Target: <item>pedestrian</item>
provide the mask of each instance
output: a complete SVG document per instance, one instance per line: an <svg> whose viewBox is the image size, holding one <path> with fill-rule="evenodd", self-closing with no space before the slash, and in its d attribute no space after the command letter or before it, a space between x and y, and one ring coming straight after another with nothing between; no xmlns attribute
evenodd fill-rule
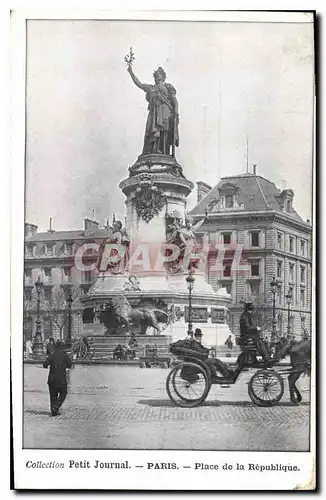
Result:
<svg viewBox="0 0 326 500"><path fill-rule="evenodd" d="M50 337L46 347L46 355L49 356L54 352L55 348L55 343L53 337Z"/></svg>
<svg viewBox="0 0 326 500"><path fill-rule="evenodd" d="M58 340L55 345L53 353L49 355L43 363L43 367L46 368L50 367L48 381L50 399L51 415L56 416L60 414L59 411L67 395L67 375L66 370L72 367L73 363L70 357L67 353L63 352L64 344Z"/></svg>
<svg viewBox="0 0 326 500"><path fill-rule="evenodd" d="M228 349L232 350L233 348L233 344L231 335L229 335L225 342L225 347L226 345Z"/></svg>

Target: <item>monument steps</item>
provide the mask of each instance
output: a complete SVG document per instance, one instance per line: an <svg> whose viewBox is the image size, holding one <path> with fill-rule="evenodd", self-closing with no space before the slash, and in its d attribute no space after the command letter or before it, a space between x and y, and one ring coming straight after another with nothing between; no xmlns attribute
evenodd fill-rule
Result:
<svg viewBox="0 0 326 500"><path fill-rule="evenodd" d="M119 343L123 346L127 345L129 337L125 336L88 336L91 357L95 359L112 359L114 350ZM136 351L136 357L143 356L145 353L145 346L152 347L156 346L158 356L165 356L169 355L169 346L172 341L172 337L161 335L159 336L136 336L138 346L133 349Z"/></svg>

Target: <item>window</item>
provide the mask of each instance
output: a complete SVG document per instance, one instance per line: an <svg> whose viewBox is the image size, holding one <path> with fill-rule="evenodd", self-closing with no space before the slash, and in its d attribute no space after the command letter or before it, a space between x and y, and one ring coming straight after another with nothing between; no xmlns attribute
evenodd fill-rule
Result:
<svg viewBox="0 0 326 500"><path fill-rule="evenodd" d="M73 253L73 247L72 243L69 243L65 244L65 254L68 255L72 255Z"/></svg>
<svg viewBox="0 0 326 500"><path fill-rule="evenodd" d="M259 276L260 274L259 266L259 262L251 262L251 276Z"/></svg>
<svg viewBox="0 0 326 500"><path fill-rule="evenodd" d="M300 281L301 283L305 283L306 279L305 272L305 268L304 266L300 266Z"/></svg>
<svg viewBox="0 0 326 500"><path fill-rule="evenodd" d="M278 313L277 322L277 330L280 335L282 333L283 325L283 317L281 313L279 315Z"/></svg>
<svg viewBox="0 0 326 500"><path fill-rule="evenodd" d="M289 267L289 280L290 282L294 282L294 274L295 276L294 271L295 267L294 264L290 264Z"/></svg>
<svg viewBox="0 0 326 500"><path fill-rule="evenodd" d="M300 291L300 306L303 308L305 308L305 290L303 287Z"/></svg>
<svg viewBox="0 0 326 500"><path fill-rule="evenodd" d="M251 297L258 297L260 293L260 284L261 283L253 282L249 284L250 292Z"/></svg>
<svg viewBox="0 0 326 500"><path fill-rule="evenodd" d="M222 234L223 240L223 244L226 245L230 245L231 243L231 233L224 233Z"/></svg>
<svg viewBox="0 0 326 500"><path fill-rule="evenodd" d="M294 253L294 237L291 237L290 235L289 240L289 252Z"/></svg>
<svg viewBox="0 0 326 500"><path fill-rule="evenodd" d="M293 317L295 316L291 315L290 320L290 332L293 336L295 334L294 323L295 318Z"/></svg>
<svg viewBox="0 0 326 500"><path fill-rule="evenodd" d="M231 277L231 264L224 264L223 275L225 277Z"/></svg>
<svg viewBox="0 0 326 500"><path fill-rule="evenodd" d="M234 204L234 196L232 195L225 195L225 208L233 208Z"/></svg>
<svg viewBox="0 0 326 500"><path fill-rule="evenodd" d="M259 247L259 232L257 231L253 232L251 232L251 246L254 247Z"/></svg>
<svg viewBox="0 0 326 500"><path fill-rule="evenodd" d="M292 202L291 200L287 200L286 203L286 210L287 212L291 212L292 210Z"/></svg>
<svg viewBox="0 0 326 500"><path fill-rule="evenodd" d="M301 256L304 256L305 254L305 242L304 240L300 240L300 252Z"/></svg>
<svg viewBox="0 0 326 500"><path fill-rule="evenodd" d="M283 262L279 261L277 263L277 278L281 278L283 277L282 274L282 263Z"/></svg>
<svg viewBox="0 0 326 500"><path fill-rule="evenodd" d="M48 339L52 334L52 323L51 318L44 318L43 323L43 329L44 339Z"/></svg>
<svg viewBox="0 0 326 500"><path fill-rule="evenodd" d="M44 268L44 276L47 278L51 278L51 268Z"/></svg>
<svg viewBox="0 0 326 500"><path fill-rule="evenodd" d="M52 301L52 290L48 288L44 288L44 298L46 301L51 303Z"/></svg>
<svg viewBox="0 0 326 500"><path fill-rule="evenodd" d="M33 257L34 255L34 245L27 245L26 248L26 256L29 257Z"/></svg>
<svg viewBox="0 0 326 500"><path fill-rule="evenodd" d="M277 233L277 247L278 249L282 249L282 235L281 233Z"/></svg>
<svg viewBox="0 0 326 500"><path fill-rule="evenodd" d="M279 287L276 294L276 302L278 305L282 305L283 301L283 296L282 287Z"/></svg>
<svg viewBox="0 0 326 500"><path fill-rule="evenodd" d="M54 245L51 243L49 243L45 245L45 255L47 256L51 256L53 255Z"/></svg>

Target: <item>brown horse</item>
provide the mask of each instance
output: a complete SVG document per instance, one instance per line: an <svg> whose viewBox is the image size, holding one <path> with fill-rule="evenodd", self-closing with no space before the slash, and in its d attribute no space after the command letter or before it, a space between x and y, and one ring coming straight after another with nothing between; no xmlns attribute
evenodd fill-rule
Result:
<svg viewBox="0 0 326 500"><path fill-rule="evenodd" d="M292 370L288 377L289 388L291 401L296 404L300 403L303 400L300 392L296 386L296 382L302 373L306 372L310 373L311 365L311 342L309 339L301 340L297 342L290 341L282 338L276 346L275 354L273 358L276 362L288 355L290 356Z"/></svg>

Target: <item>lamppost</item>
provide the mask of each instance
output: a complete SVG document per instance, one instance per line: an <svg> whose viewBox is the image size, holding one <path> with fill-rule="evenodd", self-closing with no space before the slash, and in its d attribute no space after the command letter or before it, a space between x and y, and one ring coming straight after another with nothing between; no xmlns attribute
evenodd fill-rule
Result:
<svg viewBox="0 0 326 500"><path fill-rule="evenodd" d="M66 343L66 347L69 348L71 347L72 341L72 319L71 312L73 299L71 290L69 289L67 301L68 311L68 325Z"/></svg>
<svg viewBox="0 0 326 500"><path fill-rule="evenodd" d="M188 335L192 337L193 337L193 333L192 314L192 292L194 285L195 278L193 276L191 272L190 270L186 280L189 292L189 302L188 321Z"/></svg>
<svg viewBox="0 0 326 500"><path fill-rule="evenodd" d="M285 296L288 306L288 314L287 333L287 337L290 338L291 333L290 316L290 312L291 312L290 308L292 300L293 295L293 291L292 287L289 287L287 294Z"/></svg>
<svg viewBox="0 0 326 500"><path fill-rule="evenodd" d="M276 280L274 275L273 279L270 284L272 293L273 295L273 315L272 332L272 336L271 340L274 341L275 341L277 333L277 329L276 310L276 295L278 286L278 282Z"/></svg>
<svg viewBox="0 0 326 500"><path fill-rule="evenodd" d="M43 289L43 284L40 275L35 283L35 285L37 296L37 311L36 328L34 340L33 345L33 353L36 358L40 358L44 357L42 332L40 314L40 296Z"/></svg>

